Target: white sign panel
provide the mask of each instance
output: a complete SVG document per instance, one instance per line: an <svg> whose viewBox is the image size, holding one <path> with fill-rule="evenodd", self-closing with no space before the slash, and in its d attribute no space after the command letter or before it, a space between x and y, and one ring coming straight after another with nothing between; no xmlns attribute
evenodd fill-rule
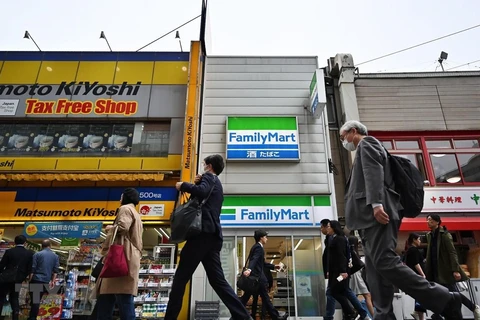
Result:
<svg viewBox="0 0 480 320"><path fill-rule="evenodd" d="M425 188L425 195L423 212L480 212L480 187L473 187L443 188Z"/></svg>
<svg viewBox="0 0 480 320"><path fill-rule="evenodd" d="M10 100L12 99L0 99L0 116L15 116L17 109L19 101L18 99Z"/></svg>
<svg viewBox="0 0 480 320"><path fill-rule="evenodd" d="M164 204L141 204L139 213L142 215L149 216L164 216Z"/></svg>

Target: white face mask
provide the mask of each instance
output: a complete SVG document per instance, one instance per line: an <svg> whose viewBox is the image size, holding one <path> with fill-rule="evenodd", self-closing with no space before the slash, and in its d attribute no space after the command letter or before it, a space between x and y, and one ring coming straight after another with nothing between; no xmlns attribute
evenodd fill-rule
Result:
<svg viewBox="0 0 480 320"><path fill-rule="evenodd" d="M204 173L208 172L208 166L206 165L204 165L203 170Z"/></svg>
<svg viewBox="0 0 480 320"><path fill-rule="evenodd" d="M356 147L353 142L349 142L346 140L345 139L342 143L344 148L348 151L352 152L356 150Z"/></svg>

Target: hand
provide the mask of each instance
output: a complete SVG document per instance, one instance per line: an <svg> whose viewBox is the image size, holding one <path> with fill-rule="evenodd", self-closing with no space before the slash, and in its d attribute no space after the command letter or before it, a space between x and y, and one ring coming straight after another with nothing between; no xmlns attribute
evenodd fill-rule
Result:
<svg viewBox="0 0 480 320"><path fill-rule="evenodd" d="M344 278L342 279L346 279L348 277L348 273L343 273L339 274Z"/></svg>
<svg viewBox="0 0 480 320"><path fill-rule="evenodd" d="M247 277L249 277L251 273L251 271L250 270L246 270L243 272L243 276L244 275Z"/></svg>
<svg viewBox="0 0 480 320"><path fill-rule="evenodd" d="M379 223L384 225L389 223L389 217L387 213L384 210L382 205L378 206L373 209L375 218Z"/></svg>
<svg viewBox="0 0 480 320"><path fill-rule="evenodd" d="M200 183L201 179L202 181L202 176L201 174L197 174L195 178L194 179L194 183L196 184Z"/></svg>
<svg viewBox="0 0 480 320"><path fill-rule="evenodd" d="M49 284L49 288L52 289L56 286L55 285L54 281L50 281Z"/></svg>
<svg viewBox="0 0 480 320"><path fill-rule="evenodd" d="M114 227L113 225L107 225L105 228L106 231L108 231Z"/></svg>
<svg viewBox="0 0 480 320"><path fill-rule="evenodd" d="M184 182L177 182L175 188L176 186L176 189L180 191L181 187L183 183Z"/></svg>
<svg viewBox="0 0 480 320"><path fill-rule="evenodd" d="M453 272L453 275L456 281L460 281L461 279L461 274L458 272Z"/></svg>

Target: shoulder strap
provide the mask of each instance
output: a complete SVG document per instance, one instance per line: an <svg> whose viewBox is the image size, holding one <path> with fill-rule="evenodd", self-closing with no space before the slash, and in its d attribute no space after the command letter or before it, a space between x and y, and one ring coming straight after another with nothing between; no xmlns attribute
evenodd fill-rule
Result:
<svg viewBox="0 0 480 320"><path fill-rule="evenodd" d="M200 203L199 207L201 208L207 201L211 195L216 184L216 180L217 178L214 174L213 178L214 177L212 186L207 197L203 199L204 200Z"/></svg>
<svg viewBox="0 0 480 320"><path fill-rule="evenodd" d="M246 261L245 262L243 269L243 270L247 267L248 263L250 260L253 250L253 245L252 248L251 248L248 256Z"/></svg>

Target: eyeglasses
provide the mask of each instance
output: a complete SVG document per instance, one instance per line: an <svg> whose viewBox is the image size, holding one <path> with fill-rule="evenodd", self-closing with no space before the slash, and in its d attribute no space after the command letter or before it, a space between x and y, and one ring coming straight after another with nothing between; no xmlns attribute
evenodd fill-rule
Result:
<svg viewBox="0 0 480 320"><path fill-rule="evenodd" d="M340 135L340 141L342 141L343 143L344 140L348 135L351 131L352 130L350 130L346 132L342 135Z"/></svg>

